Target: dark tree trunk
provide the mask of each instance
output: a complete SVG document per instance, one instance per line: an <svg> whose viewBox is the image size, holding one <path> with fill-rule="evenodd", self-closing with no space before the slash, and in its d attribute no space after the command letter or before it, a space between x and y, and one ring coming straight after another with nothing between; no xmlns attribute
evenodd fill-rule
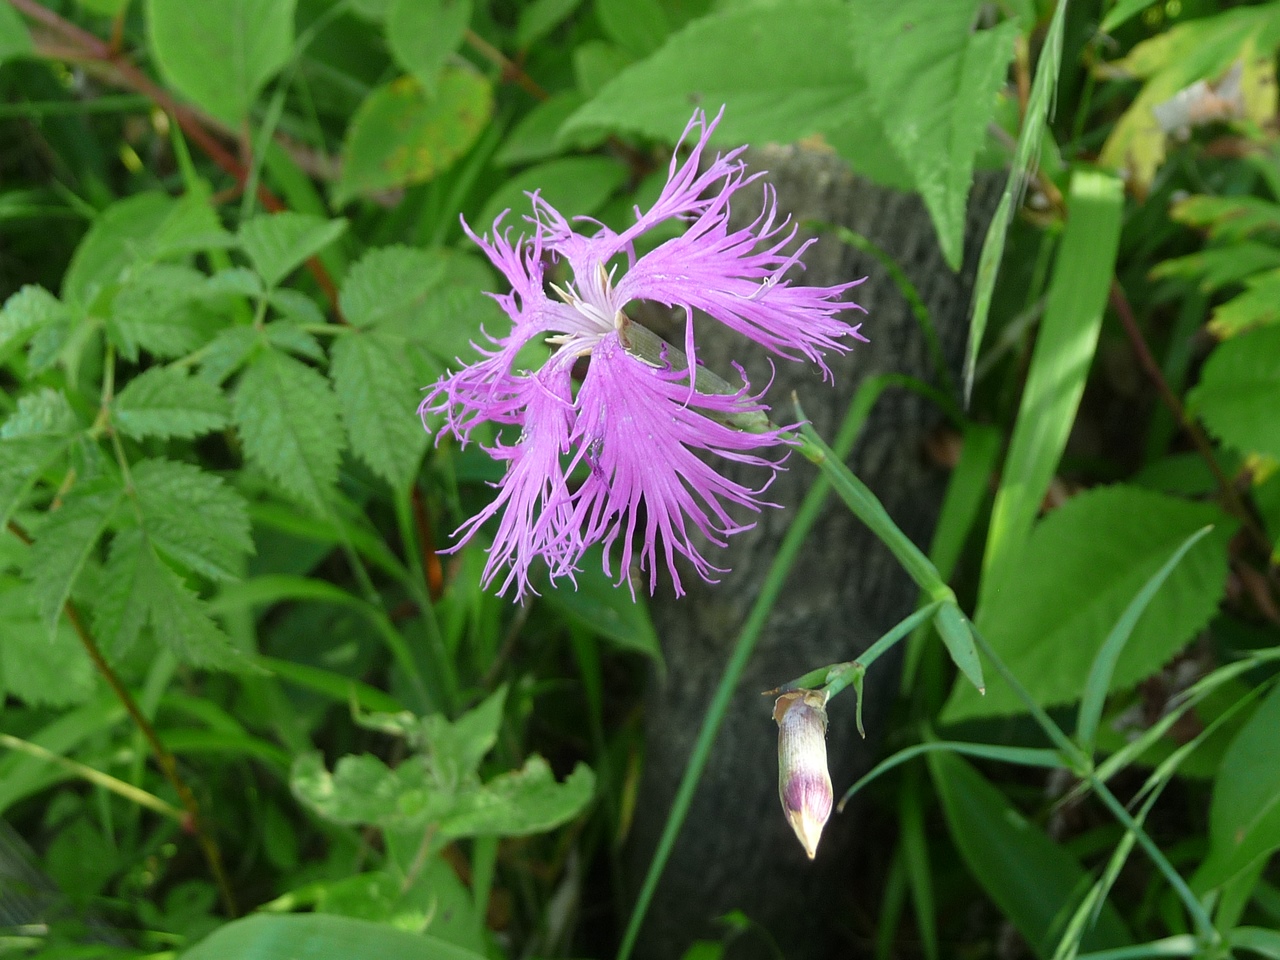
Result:
<svg viewBox="0 0 1280 960"><path fill-rule="evenodd" d="M783 816L777 793L776 729L764 691L817 666L854 657L913 608L917 590L886 549L832 497L793 568L736 695L644 926L639 953L655 960L676 960L694 939L721 936L714 918L737 909L765 927L790 959L862 953L849 939L851 923L842 893L859 870L859 811L833 814L815 862L809 862ZM799 502L816 477L816 469L795 454L768 493L784 509L764 511L753 530L734 537L728 550L711 556L714 563L732 568L717 585L703 584L692 572L682 577L688 597L659 596L652 605L668 666L665 682L652 681L647 697L647 756L628 857L633 888L638 891L717 680ZM781 210L801 222L812 219L849 226L887 251L915 284L936 325L953 376L958 374L978 250L999 190L993 180L981 181L971 201L964 268L958 276L947 267L920 199L858 180L834 157L792 147L751 152L751 167L770 170ZM781 361L770 396L778 423L792 416L789 397L795 389L818 432L831 441L859 384L868 376L893 371L935 381L925 339L898 287L875 260L826 235L807 253L804 284L827 285L867 275L853 298L868 310L863 331L871 341L832 361L834 388L813 368ZM929 403L910 391L890 390L878 401L849 462L911 539L926 549L944 488L945 473L925 460L921 444L940 419ZM897 682L898 659L885 658L868 675L864 716L869 739L856 735L852 693L832 702L828 749L836 797L872 764ZM716 324L699 326L699 360L724 375L743 362L755 387L768 383L770 369L764 352ZM770 956L764 937L746 936L729 951L732 957ZM740 223L754 218L747 189L734 213Z"/></svg>

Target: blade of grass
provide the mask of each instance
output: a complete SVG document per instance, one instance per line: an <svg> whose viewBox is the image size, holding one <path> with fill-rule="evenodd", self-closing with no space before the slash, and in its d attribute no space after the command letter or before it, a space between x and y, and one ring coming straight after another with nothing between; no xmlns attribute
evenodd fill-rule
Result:
<svg viewBox="0 0 1280 960"><path fill-rule="evenodd" d="M1096 734L1115 666L1124 647L1139 619L1152 599L1191 547L1211 531L1213 526L1207 526L1194 533L1181 544L1170 558L1148 581L1130 603L1111 630L1095 657L1086 682L1078 713L1076 739L1084 753L1091 757L1094 752Z"/></svg>
<svg viewBox="0 0 1280 960"><path fill-rule="evenodd" d="M1038 336L991 517L979 601L1006 584L1016 554L1029 533L1066 444L1096 348L1119 239L1124 187L1119 179L1103 173L1081 170L1073 175L1069 194L1067 224L1055 266L1044 319Z"/></svg>
<svg viewBox="0 0 1280 960"><path fill-rule="evenodd" d="M977 356L988 319L995 282L1001 261L1014 205L1018 200L1030 171L1036 166L1039 149L1052 108L1062 57L1065 16L1068 0L1060 0L1049 25L1042 48L1009 176L1000 202L988 228L981 251L974 293L972 316L963 374L965 403L971 395Z"/></svg>

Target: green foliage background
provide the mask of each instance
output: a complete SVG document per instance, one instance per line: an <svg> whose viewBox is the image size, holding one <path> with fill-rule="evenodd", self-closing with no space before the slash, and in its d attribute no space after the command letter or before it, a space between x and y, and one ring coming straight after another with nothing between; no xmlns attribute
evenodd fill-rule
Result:
<svg viewBox="0 0 1280 960"><path fill-rule="evenodd" d="M961 263L964 217L975 170L1007 170L1009 183L982 249L961 404L946 409L960 450L930 555L985 639L986 696L956 678L928 625L913 633L886 760L868 779L874 805L898 821L868 861L875 905L848 925L881 956L988 955L1017 931L1022 956L1280 956L1280 749L1278 540L1280 536L1280 182L1275 75L1280 2L1068 0L0 0L0 784L0 815L30 840L53 893L39 924L0 932L3 950L47 957L510 957L626 953L639 915L609 902L603 924L564 908L591 875L617 877L643 755L637 691L662 648L645 609L589 563L578 583L517 607L480 589L483 542L445 558L435 548L487 498L498 468L481 451L432 442L413 415L422 389L504 315L482 292L501 282L462 234L459 213L480 230L535 189L561 210L618 226L656 194L692 104L726 109L717 144L797 142L838 154L860 176L921 195L949 264ZM853 426L886 384L870 383L854 406ZM947 646L973 679L979 663L947 634ZM741 917L724 939L755 934Z"/></svg>

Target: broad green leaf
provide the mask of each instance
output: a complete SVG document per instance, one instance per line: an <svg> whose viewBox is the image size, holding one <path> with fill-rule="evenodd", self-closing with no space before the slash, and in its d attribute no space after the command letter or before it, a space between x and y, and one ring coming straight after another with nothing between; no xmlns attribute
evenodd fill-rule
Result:
<svg viewBox="0 0 1280 960"><path fill-rule="evenodd" d="M525 49L548 34L573 13L583 0L533 0L523 6L520 12L516 30L516 43L519 48Z"/></svg>
<svg viewBox="0 0 1280 960"><path fill-rule="evenodd" d="M151 264L132 271L112 302L106 331L122 356L136 362L140 349L162 359L184 355L210 339L225 321L218 313L205 307L201 301L206 277L191 267L173 264Z"/></svg>
<svg viewBox="0 0 1280 960"><path fill-rule="evenodd" d="M1115 665L1136 624L1148 605L1189 549L1210 532L1211 528L1205 527L1189 536L1178 548L1173 555L1146 583L1122 614L1100 648L1092 666L1082 694L1076 732L1077 741L1086 756L1093 756L1096 735Z"/></svg>
<svg viewBox="0 0 1280 960"><path fill-rule="evenodd" d="M1073 702L1081 696L1092 662L1107 635L1135 595L1186 538L1209 523L1215 531L1194 546L1141 617L1118 661L1108 690L1126 689L1161 666L1211 618L1223 593L1226 574L1226 545L1237 525L1215 508L1131 487L1115 486L1095 489L1076 496L1041 520L1008 565L1013 579L988 593L975 619L979 630L1040 705ZM1008 686L994 678L981 698L965 684L957 685L943 713L943 722L1020 711L1020 701Z"/></svg>
<svg viewBox="0 0 1280 960"><path fill-rule="evenodd" d="M479 790L462 793L440 827L442 835L455 838L481 836L523 836L547 831L577 816L590 802L594 794L595 780L593 772L583 764L578 764L563 783L558 783L546 761L536 755L528 759L522 769L498 776Z"/></svg>
<svg viewBox="0 0 1280 960"><path fill-rule="evenodd" d="M1280 753L1276 748L1277 733L1280 729L1280 686L1267 696L1229 746L1215 781L1209 820L1210 852L1192 881L1195 890L1206 891L1221 885L1259 859L1280 848Z"/></svg>
<svg viewBox="0 0 1280 960"><path fill-rule="evenodd" d="M495 162L502 165L511 165L547 159L563 151L557 139L560 126L585 102L583 96L576 91L565 91L553 95L527 112L508 134L494 157Z"/></svg>
<svg viewBox="0 0 1280 960"><path fill-rule="evenodd" d="M341 287L339 303L345 319L354 327L373 326L407 313L413 313L427 297L429 292L444 280L447 267L445 258L434 252L399 245L372 249L351 267Z"/></svg>
<svg viewBox="0 0 1280 960"><path fill-rule="evenodd" d="M95 671L78 638L68 622L61 619L51 637L38 612L31 592L16 584L7 585L0 580L0 690L33 706L66 707L86 701L94 691Z"/></svg>
<svg viewBox="0 0 1280 960"><path fill-rule="evenodd" d="M978 615L993 590L1007 590L1019 571L1010 563L1026 540L1067 442L1095 352L1118 246L1123 206L1123 185L1117 178L1090 171L1079 171L1073 176L1069 193L1067 226L1056 261L1046 309L1034 349L989 526Z"/></svg>
<svg viewBox="0 0 1280 960"><path fill-rule="evenodd" d="M247 458L286 490L309 505L322 509L337 479L338 460L342 447L337 403L324 377L312 368L274 349L261 352L242 374L233 402L233 416L242 437Z"/></svg>
<svg viewBox="0 0 1280 960"><path fill-rule="evenodd" d="M634 56L648 56L661 46L669 31L669 25L664 11L658 0L595 0L595 12L607 35Z"/></svg>
<svg viewBox="0 0 1280 960"><path fill-rule="evenodd" d="M988 226L979 257L963 371L963 391L966 404L971 394L978 355L985 332L997 275L1001 264L1015 201L1020 200L1027 178L1037 165L1041 143L1047 131L1047 121L1053 106L1062 57L1066 13L1069 3L1057 4L1044 39L1008 178L1000 200Z"/></svg>
<svg viewBox="0 0 1280 960"><path fill-rule="evenodd" d="M424 718L421 725L422 741L430 752L432 765L438 775L448 783L456 784L476 772L482 760L495 747L502 722L507 691L505 685L451 723L438 714Z"/></svg>
<svg viewBox="0 0 1280 960"><path fill-rule="evenodd" d="M372 91L354 114L344 139L342 173L333 193L333 203L339 207L359 195L400 188L430 180L448 168L468 151L488 123L493 111L493 92L486 78L465 68L449 66L442 71L435 97L428 97L416 80L406 76Z"/></svg>
<svg viewBox="0 0 1280 960"><path fill-rule="evenodd" d="M1153 0L1116 0L1104 18L1098 29L1104 33L1109 33L1127 21L1153 4Z"/></svg>
<svg viewBox="0 0 1280 960"><path fill-rule="evenodd" d="M259 215L241 226L238 236L239 242L268 287L274 287L303 262L338 239L346 231L347 221L342 219L330 220L306 214L285 211L280 213Z"/></svg>
<svg viewBox="0 0 1280 960"><path fill-rule="evenodd" d="M51 512L37 531L26 569L31 582L47 632L52 633L82 569L124 497L124 489L110 480L103 481L72 490L58 509Z"/></svg>
<svg viewBox="0 0 1280 960"><path fill-rule="evenodd" d="M237 127L244 121L262 88L287 62L293 45L295 0L202 0L194 5L186 0L147 0L147 19L151 50L164 75L182 93L218 119Z"/></svg>
<svg viewBox="0 0 1280 960"><path fill-rule="evenodd" d="M595 213L626 180L626 170L618 161L602 157L567 157L546 162L523 171L494 191L485 205L477 222L485 231L504 210L512 210L503 224L512 224L518 232L522 223L519 216L532 212L532 205L526 194L536 190L550 204L567 217L586 216Z"/></svg>
<svg viewBox="0 0 1280 960"><path fill-rule="evenodd" d="M1234 948L1253 951L1265 957L1275 960L1280 957L1280 930L1261 927L1240 926L1230 932L1227 938L1229 944Z"/></svg>
<svg viewBox="0 0 1280 960"><path fill-rule="evenodd" d="M414 754L393 771L372 754L347 754L339 759L332 774L326 770L320 753L302 755L295 761L291 774L291 783L294 794L324 817L338 823L353 825L367 824L389 829L420 827L429 822L436 822L451 806L453 797L429 784L424 758Z"/></svg>
<svg viewBox="0 0 1280 960"><path fill-rule="evenodd" d="M229 405L218 387L207 380L191 376L184 368L154 367L131 380L116 397L113 406L113 421L121 432L136 439L152 436L163 438L192 438L223 427L228 423Z"/></svg>
<svg viewBox="0 0 1280 960"><path fill-rule="evenodd" d="M245 555L253 550L246 505L241 496L218 477L191 464L156 459L143 461L133 467L132 475L140 522L152 544L166 556L200 574L218 580L238 579Z"/></svg>
<svg viewBox="0 0 1280 960"><path fill-rule="evenodd" d="M1004 83L1018 25L1010 20L990 30L972 31L977 2L951 2L939 4L934 0L864 0L858 6L859 42L868 94L898 155L904 160L934 221L947 262L957 271L961 265L966 206L976 155L985 140L987 126L994 114L997 90Z"/></svg>
<svg viewBox="0 0 1280 960"><path fill-rule="evenodd" d="M1171 218L1192 227L1207 230L1209 238L1215 242L1239 243L1256 234L1268 234L1280 228L1280 204L1262 198L1245 195L1235 196L1193 195L1177 202L1170 209Z"/></svg>
<svg viewBox="0 0 1280 960"><path fill-rule="evenodd" d="M965 761L951 753L931 752L928 756L930 772L947 821L949 831L968 868L1038 957L1050 957L1075 904L1086 892L1091 880L1078 861L1011 806L1003 795ZM1115 907L1105 902L1094 926L1081 940L1085 950L1124 946L1133 940Z"/></svg>
<svg viewBox="0 0 1280 960"><path fill-rule="evenodd" d="M351 10L360 16L373 21L380 21L384 20L393 0L348 0Z"/></svg>
<svg viewBox="0 0 1280 960"><path fill-rule="evenodd" d="M581 571L574 576L577 582L543 590L543 600L557 612L625 649L644 654L661 664L662 654L660 643L643 597L633 599L629 591L620 588L604 570L599 549L591 549L584 560Z"/></svg>
<svg viewBox="0 0 1280 960"><path fill-rule="evenodd" d="M68 312L65 306L49 292L36 285L25 285L17 292L11 295L0 309L0 361L4 358L10 347L21 346L33 333L48 325L68 319Z"/></svg>
<svg viewBox="0 0 1280 960"><path fill-rule="evenodd" d="M31 54L34 48L29 31L15 8L6 3L0 6L0 63L13 58Z"/></svg>
<svg viewBox="0 0 1280 960"><path fill-rule="evenodd" d="M1222 343L1213 351L1203 369L1200 382L1188 396L1188 407L1201 417L1213 433L1242 452L1280 457L1280 417L1276 414L1280 401L1280 326L1269 326L1250 331Z"/></svg>
<svg viewBox="0 0 1280 960"><path fill-rule="evenodd" d="M405 488L413 481L429 440L415 409L423 395L401 346L392 339L373 332L359 331L336 339L331 351L330 373L352 451L376 473L397 489Z"/></svg>
<svg viewBox="0 0 1280 960"><path fill-rule="evenodd" d="M602 40L589 40L578 45L573 52L574 75L578 91L584 96L593 97L631 65L636 59L618 45Z"/></svg>
<svg viewBox="0 0 1280 960"><path fill-rule="evenodd" d="M358 874L324 883L316 893L314 908L317 913L344 916L379 922L394 929L429 935L464 949L476 951L483 955L485 944L481 923L475 914L472 894L462 883L453 867L439 856L431 856L414 872L414 883L405 890L406 879L389 870ZM415 847L421 839L415 836Z"/></svg>
<svg viewBox="0 0 1280 960"><path fill-rule="evenodd" d="M318 913L279 916L255 915L223 925L197 946L181 954L180 960L364 960L484 960L485 955L467 950L432 936L401 931L382 923Z"/></svg>
<svg viewBox="0 0 1280 960"><path fill-rule="evenodd" d="M458 48L470 23L472 11L472 0L393 0L386 14L387 38L396 61L417 79L428 96L436 95L436 81L449 58Z"/></svg>

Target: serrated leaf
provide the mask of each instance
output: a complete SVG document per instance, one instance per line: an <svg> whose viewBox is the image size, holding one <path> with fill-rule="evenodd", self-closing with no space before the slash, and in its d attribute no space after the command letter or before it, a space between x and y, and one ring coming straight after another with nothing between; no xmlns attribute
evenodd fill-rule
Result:
<svg viewBox="0 0 1280 960"><path fill-rule="evenodd" d="M493 93L488 80L471 70L449 66L442 71L436 96L430 98L412 77L404 77L373 90L357 110L347 130L342 153L342 174L333 194L334 206L342 206L358 195L399 188L428 181L450 167L471 148L487 124L493 112Z"/></svg>
<svg viewBox="0 0 1280 960"><path fill-rule="evenodd" d="M416 412L422 394L401 348L393 341L375 333L359 332L338 338L332 347L330 372L352 451L376 473L397 489L405 489L412 482L428 443L427 435Z"/></svg>
<svg viewBox="0 0 1280 960"><path fill-rule="evenodd" d="M372 326L417 309L430 291L444 280L448 261L438 253L397 245L370 250L352 266L341 287L339 302L345 319L353 326L362 327Z"/></svg>
<svg viewBox="0 0 1280 960"><path fill-rule="evenodd" d="M1227 243L1238 243L1255 234L1280 230L1280 204L1257 197L1247 196L1229 196L1195 195L1179 201L1170 208L1172 218L1191 227L1206 229L1211 240Z"/></svg>
<svg viewBox="0 0 1280 960"><path fill-rule="evenodd" d="M17 409L0 427L0 528L6 523L42 474L64 456L73 441L76 421L65 395L51 388L43 388L19 398Z"/></svg>
<svg viewBox="0 0 1280 960"><path fill-rule="evenodd" d="M1247 290L1215 308L1209 323L1209 329L1214 335L1225 339L1257 326L1274 324L1280 320L1280 306L1276 303L1280 294L1280 270L1274 270L1245 280Z"/></svg>
<svg viewBox="0 0 1280 960"><path fill-rule="evenodd" d="M1209 620L1223 594L1226 574L1226 546L1236 524L1214 507L1130 487L1112 486L1077 495L1043 519L1006 567L1009 579L987 592L975 618L978 628L1039 704L1049 706L1079 699L1094 658L1109 631L1140 589L1183 541L1200 528L1213 523L1215 530L1191 549L1138 622L1114 670L1108 690L1125 689L1159 668ZM965 684L956 686L941 718L948 723L972 717L1016 712L1022 707L1014 692L998 678L990 678L985 698Z"/></svg>
<svg viewBox="0 0 1280 960"><path fill-rule="evenodd" d="M1280 249L1262 243L1246 242L1207 249L1159 263L1150 271L1153 279L1177 278L1198 281L1199 290L1209 293L1242 281L1260 272L1280 267Z"/></svg>
<svg viewBox="0 0 1280 960"><path fill-rule="evenodd" d="M1203 418L1210 430L1224 441L1246 453L1260 453L1280 459L1280 417L1276 414L1280 405L1280 327L1270 326L1246 332L1219 345L1210 356L1203 369L1200 382L1188 395L1188 407Z"/></svg>
<svg viewBox="0 0 1280 960"><path fill-rule="evenodd" d="M305 261L338 239L347 229L347 221L343 219L329 220L307 214L286 211L280 213L259 215L242 225L238 234L238 242L250 259L268 287L275 287L291 272Z"/></svg>
<svg viewBox="0 0 1280 960"><path fill-rule="evenodd" d="M233 400L233 414L249 460L294 496L321 510L336 482L339 456L342 446L337 403L324 377L315 370L276 350L265 350L256 357L242 375Z"/></svg>
<svg viewBox="0 0 1280 960"><path fill-rule="evenodd" d="M246 504L239 494L218 477L190 464L158 459L143 461L132 468L133 485L142 525L150 542L167 556L196 572L214 579L225 580L239 579L244 556L253 549Z"/></svg>
<svg viewBox="0 0 1280 960"><path fill-rule="evenodd" d="M249 326L234 326L221 330L201 352L199 371L199 376L212 383L220 384L238 370L262 344L262 338L258 331Z"/></svg>
<svg viewBox="0 0 1280 960"><path fill-rule="evenodd" d="M82 569L124 497L124 489L109 480L96 485L74 490L57 510L52 511L37 532L29 557L26 571L37 599L41 617L47 630L52 633Z"/></svg>
<svg viewBox="0 0 1280 960"><path fill-rule="evenodd" d="M0 10L0 63L13 58L31 54L34 48L30 34L18 12L11 5L5 4Z"/></svg>
<svg viewBox="0 0 1280 960"><path fill-rule="evenodd" d="M185 0L148 0L147 19L150 46L157 62L174 87L217 118L238 128L265 84L287 61L292 47L295 0L202 0L194 5Z"/></svg>
<svg viewBox="0 0 1280 960"><path fill-rule="evenodd" d="M472 8L471 0L394 0L386 14L387 36L394 57L400 65L417 79L428 96L435 95L437 79L449 58L459 47L471 20Z"/></svg>
<svg viewBox="0 0 1280 960"><path fill-rule="evenodd" d="M154 367L134 378L114 399L112 420L121 432L135 439L151 436L165 438L192 438L223 427L228 423L229 403L214 383L193 376L184 368Z"/></svg>
<svg viewBox="0 0 1280 960"><path fill-rule="evenodd" d="M150 598L147 574L150 568L139 562L144 543L142 531L128 530L116 535L112 540L110 554L103 573L103 588L94 605L94 633L99 643L115 658L123 657L132 649L146 623Z"/></svg>
<svg viewBox="0 0 1280 960"><path fill-rule="evenodd" d="M866 0L859 4L859 43L868 93L894 147L909 169L936 227L947 262L957 271L961 265L966 206L976 155L984 141L986 128L995 111L997 90L1004 83L1018 25L1010 20L988 30L973 31L970 27L978 5L975 1L938 4L935 0Z"/></svg>
<svg viewBox="0 0 1280 960"><path fill-rule="evenodd" d="M0 360L9 348L20 345L35 332L52 323L68 319L69 314L65 306L49 292L36 285L25 285L6 300L0 311Z"/></svg>
<svg viewBox="0 0 1280 960"><path fill-rule="evenodd" d="M461 794L440 827L441 835L455 838L482 836L523 836L547 831L577 816L590 802L594 794L595 780L593 772L583 764L578 764L563 783L558 782L545 760L536 755L529 758L522 769L498 776L481 789Z"/></svg>
<svg viewBox="0 0 1280 960"><path fill-rule="evenodd" d="M91 663L70 625L62 620L51 637L37 610L31 591L18 584L0 585L0 689L34 706L65 707L85 702L94 691L95 672Z"/></svg>
<svg viewBox="0 0 1280 960"><path fill-rule="evenodd" d="M965 761L951 753L930 752L927 761L952 836L968 868L1038 957L1050 957L1071 915L1070 906L1078 902L1088 888L1089 877L1078 861L1011 806L1002 794ZM1103 902L1096 923L1083 939L1084 950L1096 950L1130 944L1131 936L1113 905Z"/></svg>
<svg viewBox="0 0 1280 960"><path fill-rule="evenodd" d="M156 357L169 358L180 356L194 349L212 337L220 318L200 305L205 276L190 267L171 264L151 264L134 272L115 296L108 321L108 334L126 359L136 362L139 350L144 350Z"/></svg>

